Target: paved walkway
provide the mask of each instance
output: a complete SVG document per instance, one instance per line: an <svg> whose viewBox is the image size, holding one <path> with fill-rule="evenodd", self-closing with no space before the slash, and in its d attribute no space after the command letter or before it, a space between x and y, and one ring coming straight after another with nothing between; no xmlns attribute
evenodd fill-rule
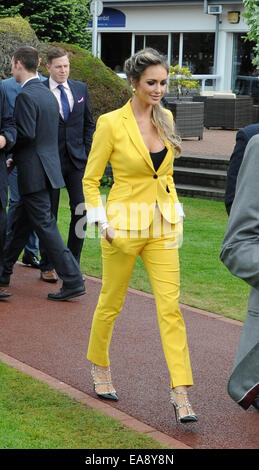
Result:
<svg viewBox="0 0 259 470"><path fill-rule="evenodd" d="M209 129L204 128L203 139L199 141L197 138L184 138L182 141L182 155L201 155L211 157L229 159L232 153L235 143L236 135L237 131L226 130L218 129Z"/></svg>
<svg viewBox="0 0 259 470"><path fill-rule="evenodd" d="M199 423L184 426L176 423L172 407L169 402L169 376L163 355L157 323L154 299L152 295L138 292L130 289L127 295L123 311L116 324L111 347L111 358L114 382L120 398L119 402L110 405L95 399L90 373L90 366L86 358L86 352L92 317L101 285L98 279L88 278L86 282L87 295L67 302L51 302L46 299L47 292L58 289L39 280L39 272L17 263L11 282L10 289L14 295L7 301L0 302L0 359L31 373L57 387L70 393L78 399L115 417L125 424L155 437L173 448L216 449L257 449L259 444L258 433L258 413L251 408L246 412L232 401L227 394L226 385L231 369L241 330L241 323L185 306L182 309L187 328L195 385L190 391L191 402L199 417Z"/></svg>

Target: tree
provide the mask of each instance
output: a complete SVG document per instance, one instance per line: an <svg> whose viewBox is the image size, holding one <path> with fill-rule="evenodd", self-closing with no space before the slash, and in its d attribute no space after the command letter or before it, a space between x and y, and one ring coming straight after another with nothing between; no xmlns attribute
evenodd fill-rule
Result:
<svg viewBox="0 0 259 470"><path fill-rule="evenodd" d="M255 53L255 56L253 60L253 64L259 69L259 4L258 0L244 0L245 13L243 15L247 20L248 25L250 29L247 34L247 39L254 42L256 44L253 48Z"/></svg>
<svg viewBox="0 0 259 470"><path fill-rule="evenodd" d="M71 33L70 43L79 45L81 47L85 48L89 50L91 49L91 32L86 31L90 18L90 7L89 7L91 0L75 0L74 23L74 33Z"/></svg>
<svg viewBox="0 0 259 470"><path fill-rule="evenodd" d="M55 41L67 43L72 43L88 49L90 45L90 35L86 30L89 20L89 9L88 7L90 0L27 0L22 3L18 0L2 0L1 4L3 12L5 12L17 9L21 16L27 19L37 35L40 41L44 42ZM0 16L3 16L0 11Z"/></svg>
<svg viewBox="0 0 259 470"><path fill-rule="evenodd" d="M3 2L4 4L0 4L0 17L12 17L18 14L20 10L21 6L21 4L14 5L9 2L7 2L11 5L6 7L5 4L6 2Z"/></svg>

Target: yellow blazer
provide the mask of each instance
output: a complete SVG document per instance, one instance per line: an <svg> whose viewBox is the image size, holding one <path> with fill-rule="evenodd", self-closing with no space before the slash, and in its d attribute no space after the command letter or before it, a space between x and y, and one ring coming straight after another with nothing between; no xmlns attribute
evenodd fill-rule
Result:
<svg viewBox="0 0 259 470"><path fill-rule="evenodd" d="M99 117L83 180L83 188L88 214L88 222L105 221L105 214L110 224L116 229L129 230L138 230L148 228L153 219L156 204L157 202L164 218L171 223L176 223L181 219L174 205L178 200L172 175L173 169L174 152L172 147L167 141L165 144L168 150L164 159L156 173L149 152L145 145L133 113L130 99L123 107ZM98 187L108 161L112 165L114 183L110 191L106 205L106 214Z"/></svg>

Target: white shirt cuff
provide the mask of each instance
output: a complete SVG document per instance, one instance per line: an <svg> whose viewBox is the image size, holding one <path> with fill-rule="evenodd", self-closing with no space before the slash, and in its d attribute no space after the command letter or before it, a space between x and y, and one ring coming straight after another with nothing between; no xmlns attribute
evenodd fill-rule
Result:
<svg viewBox="0 0 259 470"><path fill-rule="evenodd" d="M90 224L92 224L96 222L102 223L106 223L108 222L105 210L102 206L100 206L91 209L87 211L87 222Z"/></svg>
<svg viewBox="0 0 259 470"><path fill-rule="evenodd" d="M178 202L177 202L175 203L174 204L175 208L179 215L179 216L184 217L185 217L185 212L184 214L182 203Z"/></svg>

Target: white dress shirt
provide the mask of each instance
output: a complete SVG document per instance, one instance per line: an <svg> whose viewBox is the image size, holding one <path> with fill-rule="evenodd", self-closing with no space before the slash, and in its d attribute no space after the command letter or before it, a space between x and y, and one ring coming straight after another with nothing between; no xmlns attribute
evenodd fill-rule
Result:
<svg viewBox="0 0 259 470"><path fill-rule="evenodd" d="M25 84L31 80L38 78L38 74L34 74L36 75L29 78L22 83L21 82L21 87L24 87Z"/></svg>
<svg viewBox="0 0 259 470"><path fill-rule="evenodd" d="M59 84L50 77L49 80L49 86L50 90L55 96L58 102L59 106L59 111L62 117L64 118L63 113L62 104L61 106L61 101L60 97L61 93L60 89L58 87ZM66 80L64 83L62 83L64 90L67 95L69 103L70 109L70 111L72 111L74 103L74 99L72 93L68 84Z"/></svg>

